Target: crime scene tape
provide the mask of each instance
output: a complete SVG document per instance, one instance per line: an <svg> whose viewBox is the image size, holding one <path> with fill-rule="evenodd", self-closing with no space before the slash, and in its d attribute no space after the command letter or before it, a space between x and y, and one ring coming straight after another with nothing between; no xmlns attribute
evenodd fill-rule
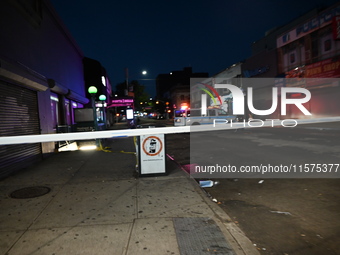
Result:
<svg viewBox="0 0 340 255"><path fill-rule="evenodd" d="M340 117L330 117L326 118L285 120L254 120L246 122L223 123L217 122L212 125L183 126L154 128L136 129L112 130L103 131L83 132L48 134L13 136L8 136L0 137L0 145L22 144L27 143L37 143L50 142L74 140L100 139L105 138L109 138L132 137L144 135L167 134L213 131L224 130L230 130L244 128L251 128L272 127L283 126L283 121L294 123L295 125L306 124L315 124L329 122L340 122Z"/></svg>

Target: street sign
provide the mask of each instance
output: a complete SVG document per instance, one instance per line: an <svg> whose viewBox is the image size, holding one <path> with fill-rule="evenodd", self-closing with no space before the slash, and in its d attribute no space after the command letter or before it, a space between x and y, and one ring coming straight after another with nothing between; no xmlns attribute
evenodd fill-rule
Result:
<svg viewBox="0 0 340 255"><path fill-rule="evenodd" d="M139 164L140 175L162 175L166 174L166 164L164 134L160 134L156 135L141 135L139 142L139 149L138 151L140 155L139 160L140 166Z"/></svg>

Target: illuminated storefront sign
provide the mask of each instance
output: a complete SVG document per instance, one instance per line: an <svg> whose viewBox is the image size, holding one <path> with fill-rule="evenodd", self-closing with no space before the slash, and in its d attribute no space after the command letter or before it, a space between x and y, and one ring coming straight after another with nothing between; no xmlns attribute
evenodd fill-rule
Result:
<svg viewBox="0 0 340 255"><path fill-rule="evenodd" d="M118 107L129 106L133 105L134 101L132 98L115 98L117 99L112 99L110 105L107 107Z"/></svg>
<svg viewBox="0 0 340 255"><path fill-rule="evenodd" d="M292 30L282 35L277 38L277 46L278 48L283 46L296 40L310 33L327 25L331 23L334 17L340 15L340 5L339 5L334 8L324 11L314 18L309 20L306 22L298 26Z"/></svg>
<svg viewBox="0 0 340 255"><path fill-rule="evenodd" d="M340 16L335 16L333 19L332 23L333 37L334 40L340 40Z"/></svg>
<svg viewBox="0 0 340 255"><path fill-rule="evenodd" d="M330 58L325 60L314 63L309 65L297 67L287 72L285 78L339 78L340 76L340 59L339 59Z"/></svg>
<svg viewBox="0 0 340 255"><path fill-rule="evenodd" d="M340 78L340 59L329 58L325 60L314 63L309 65L298 67L294 69L287 72L285 78L286 78L284 86L289 87L301 87L311 89L338 86L338 79L330 79L333 78Z"/></svg>
<svg viewBox="0 0 340 255"><path fill-rule="evenodd" d="M329 59L305 66L305 78L335 78L340 77L340 59L335 61L334 62L331 58Z"/></svg>
<svg viewBox="0 0 340 255"><path fill-rule="evenodd" d="M243 71L244 77L248 78L259 75L260 74L261 74L265 73L269 71L269 67L268 65L263 67L262 67L251 70L245 70Z"/></svg>

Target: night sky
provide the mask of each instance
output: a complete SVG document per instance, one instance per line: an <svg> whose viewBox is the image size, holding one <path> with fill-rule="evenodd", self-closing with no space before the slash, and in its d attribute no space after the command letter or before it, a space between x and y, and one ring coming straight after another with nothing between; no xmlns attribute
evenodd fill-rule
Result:
<svg viewBox="0 0 340 255"><path fill-rule="evenodd" d="M304 13L316 7L332 5L338 1L331 0L228 0L170 0L146 0L142 1L132 0L71 0L50 0L61 18L83 52L85 56L100 61L107 71L114 89L116 84L125 81L125 68L129 68L129 80L136 80L145 85L151 96L155 95L155 79L159 73L168 73L174 70L181 70L185 67L191 66L194 72L206 72L213 75L236 63L248 58L251 54L251 44L255 41L261 39L267 30L277 26L283 25ZM142 69L149 71L147 76L141 76Z"/></svg>

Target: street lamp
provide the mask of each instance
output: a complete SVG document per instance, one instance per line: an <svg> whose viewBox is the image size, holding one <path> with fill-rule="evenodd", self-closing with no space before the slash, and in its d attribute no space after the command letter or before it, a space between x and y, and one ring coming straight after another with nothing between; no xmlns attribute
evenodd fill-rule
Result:
<svg viewBox="0 0 340 255"><path fill-rule="evenodd" d="M102 119L104 124L104 128L106 125L105 111L104 102L106 101L106 97L105 95L101 95L100 94L99 99L102 103Z"/></svg>
<svg viewBox="0 0 340 255"><path fill-rule="evenodd" d="M97 126L97 118L95 102L95 98L96 94L98 91L96 87L94 86L90 86L88 89L88 91L91 96L91 102L93 110L94 129L96 130L98 129Z"/></svg>
<svg viewBox="0 0 340 255"><path fill-rule="evenodd" d="M91 96L96 94L98 90L97 89L95 86L91 86L88 88L88 92L92 95Z"/></svg>
<svg viewBox="0 0 340 255"><path fill-rule="evenodd" d="M129 88L129 69L127 68L125 68L125 72L126 84L126 96L128 96ZM143 75L147 75L147 71L145 70L144 70L140 73Z"/></svg>

